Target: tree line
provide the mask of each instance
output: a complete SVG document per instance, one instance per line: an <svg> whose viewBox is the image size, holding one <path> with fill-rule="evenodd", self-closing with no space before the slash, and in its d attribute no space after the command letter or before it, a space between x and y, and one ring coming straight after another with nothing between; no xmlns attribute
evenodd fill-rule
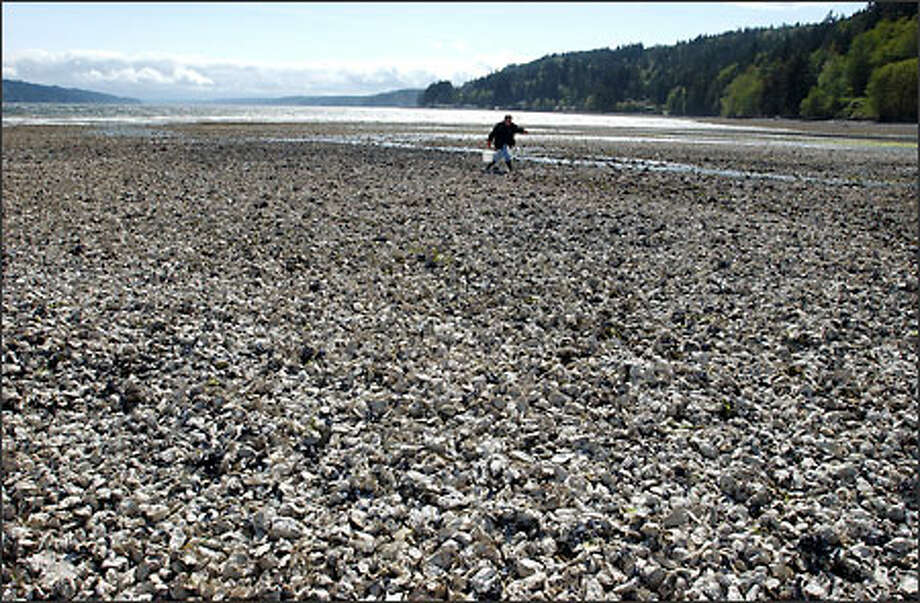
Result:
<svg viewBox="0 0 920 603"><path fill-rule="evenodd" d="M449 81L434 82L419 97L420 106L502 107L512 109L601 112L642 112L694 116L872 119L884 121L916 121L918 77L917 3L868 3L867 8L843 20L830 14L822 23L742 30L711 36L702 36L675 45L646 48L640 44L604 49L551 55L523 65L513 65L455 88Z"/></svg>

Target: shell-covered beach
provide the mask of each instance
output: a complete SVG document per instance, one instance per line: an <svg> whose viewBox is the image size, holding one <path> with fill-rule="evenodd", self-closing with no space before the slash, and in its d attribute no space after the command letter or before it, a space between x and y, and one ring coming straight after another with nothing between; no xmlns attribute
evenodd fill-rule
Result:
<svg viewBox="0 0 920 603"><path fill-rule="evenodd" d="M511 175L483 174L479 154L487 128L470 143L371 145L384 126L337 124L197 124L130 128L4 126L2 186L2 598L628 599L897 599L918 597L918 214L916 146L872 134L870 124L845 132L814 123L811 134L847 144L753 144L743 133L710 135L712 144L584 137L521 136L522 156Z"/></svg>

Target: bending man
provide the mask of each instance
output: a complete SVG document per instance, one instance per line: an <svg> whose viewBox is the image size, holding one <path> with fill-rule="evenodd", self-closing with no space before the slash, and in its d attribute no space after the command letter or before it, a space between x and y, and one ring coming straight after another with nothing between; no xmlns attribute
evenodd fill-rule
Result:
<svg viewBox="0 0 920 603"><path fill-rule="evenodd" d="M511 148L515 147L515 141L514 136L516 133L527 134L525 129L513 123L511 114L505 116L503 121L496 123L487 138L487 147L492 147L494 142L495 152L491 162L484 169L484 171L490 171L495 167L499 158L503 159L510 172L513 168L512 161Z"/></svg>

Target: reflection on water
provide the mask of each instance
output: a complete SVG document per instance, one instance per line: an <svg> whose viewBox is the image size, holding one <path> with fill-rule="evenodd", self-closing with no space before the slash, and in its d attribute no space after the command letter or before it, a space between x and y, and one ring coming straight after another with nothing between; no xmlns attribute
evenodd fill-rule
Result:
<svg viewBox="0 0 920 603"><path fill-rule="evenodd" d="M490 126L498 120L503 112L472 109L393 108L389 107L339 107L185 104L147 105L27 103L3 103L2 108L2 125L94 125L108 123L126 123L155 125L173 123L306 123L322 122L343 123L382 123L432 125L436 124ZM515 121L528 127L587 127L700 130L719 130L750 129L727 125L706 123L688 119L657 116L639 116L516 111Z"/></svg>
<svg viewBox="0 0 920 603"><path fill-rule="evenodd" d="M565 158L538 154L542 149L532 146L525 154L519 151L514 155L517 161L530 162L542 164L643 171L687 173L746 179L762 179L795 182L810 182L839 185L854 185L871 187L912 186L917 185L867 180L859 180L840 178L821 178L808 176L738 170L709 168L683 163L611 156L595 156L584 158ZM386 135L359 135L355 136L316 136L254 139L271 142L317 142L337 144L381 146L387 148L430 150L455 153L478 154L482 152L482 147L458 146L420 143L420 138L416 136L416 140L398 140Z"/></svg>

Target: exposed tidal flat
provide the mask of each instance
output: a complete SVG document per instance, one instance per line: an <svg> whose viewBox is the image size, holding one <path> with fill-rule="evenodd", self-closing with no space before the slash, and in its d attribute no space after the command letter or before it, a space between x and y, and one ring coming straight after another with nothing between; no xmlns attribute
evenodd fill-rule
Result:
<svg viewBox="0 0 920 603"><path fill-rule="evenodd" d="M902 138L829 132L789 135L716 130L694 133L537 130L525 138L515 175L483 175L479 156L485 132L462 127L314 123L3 127L2 598L243 598L885 599L918 597L917 150Z"/></svg>

